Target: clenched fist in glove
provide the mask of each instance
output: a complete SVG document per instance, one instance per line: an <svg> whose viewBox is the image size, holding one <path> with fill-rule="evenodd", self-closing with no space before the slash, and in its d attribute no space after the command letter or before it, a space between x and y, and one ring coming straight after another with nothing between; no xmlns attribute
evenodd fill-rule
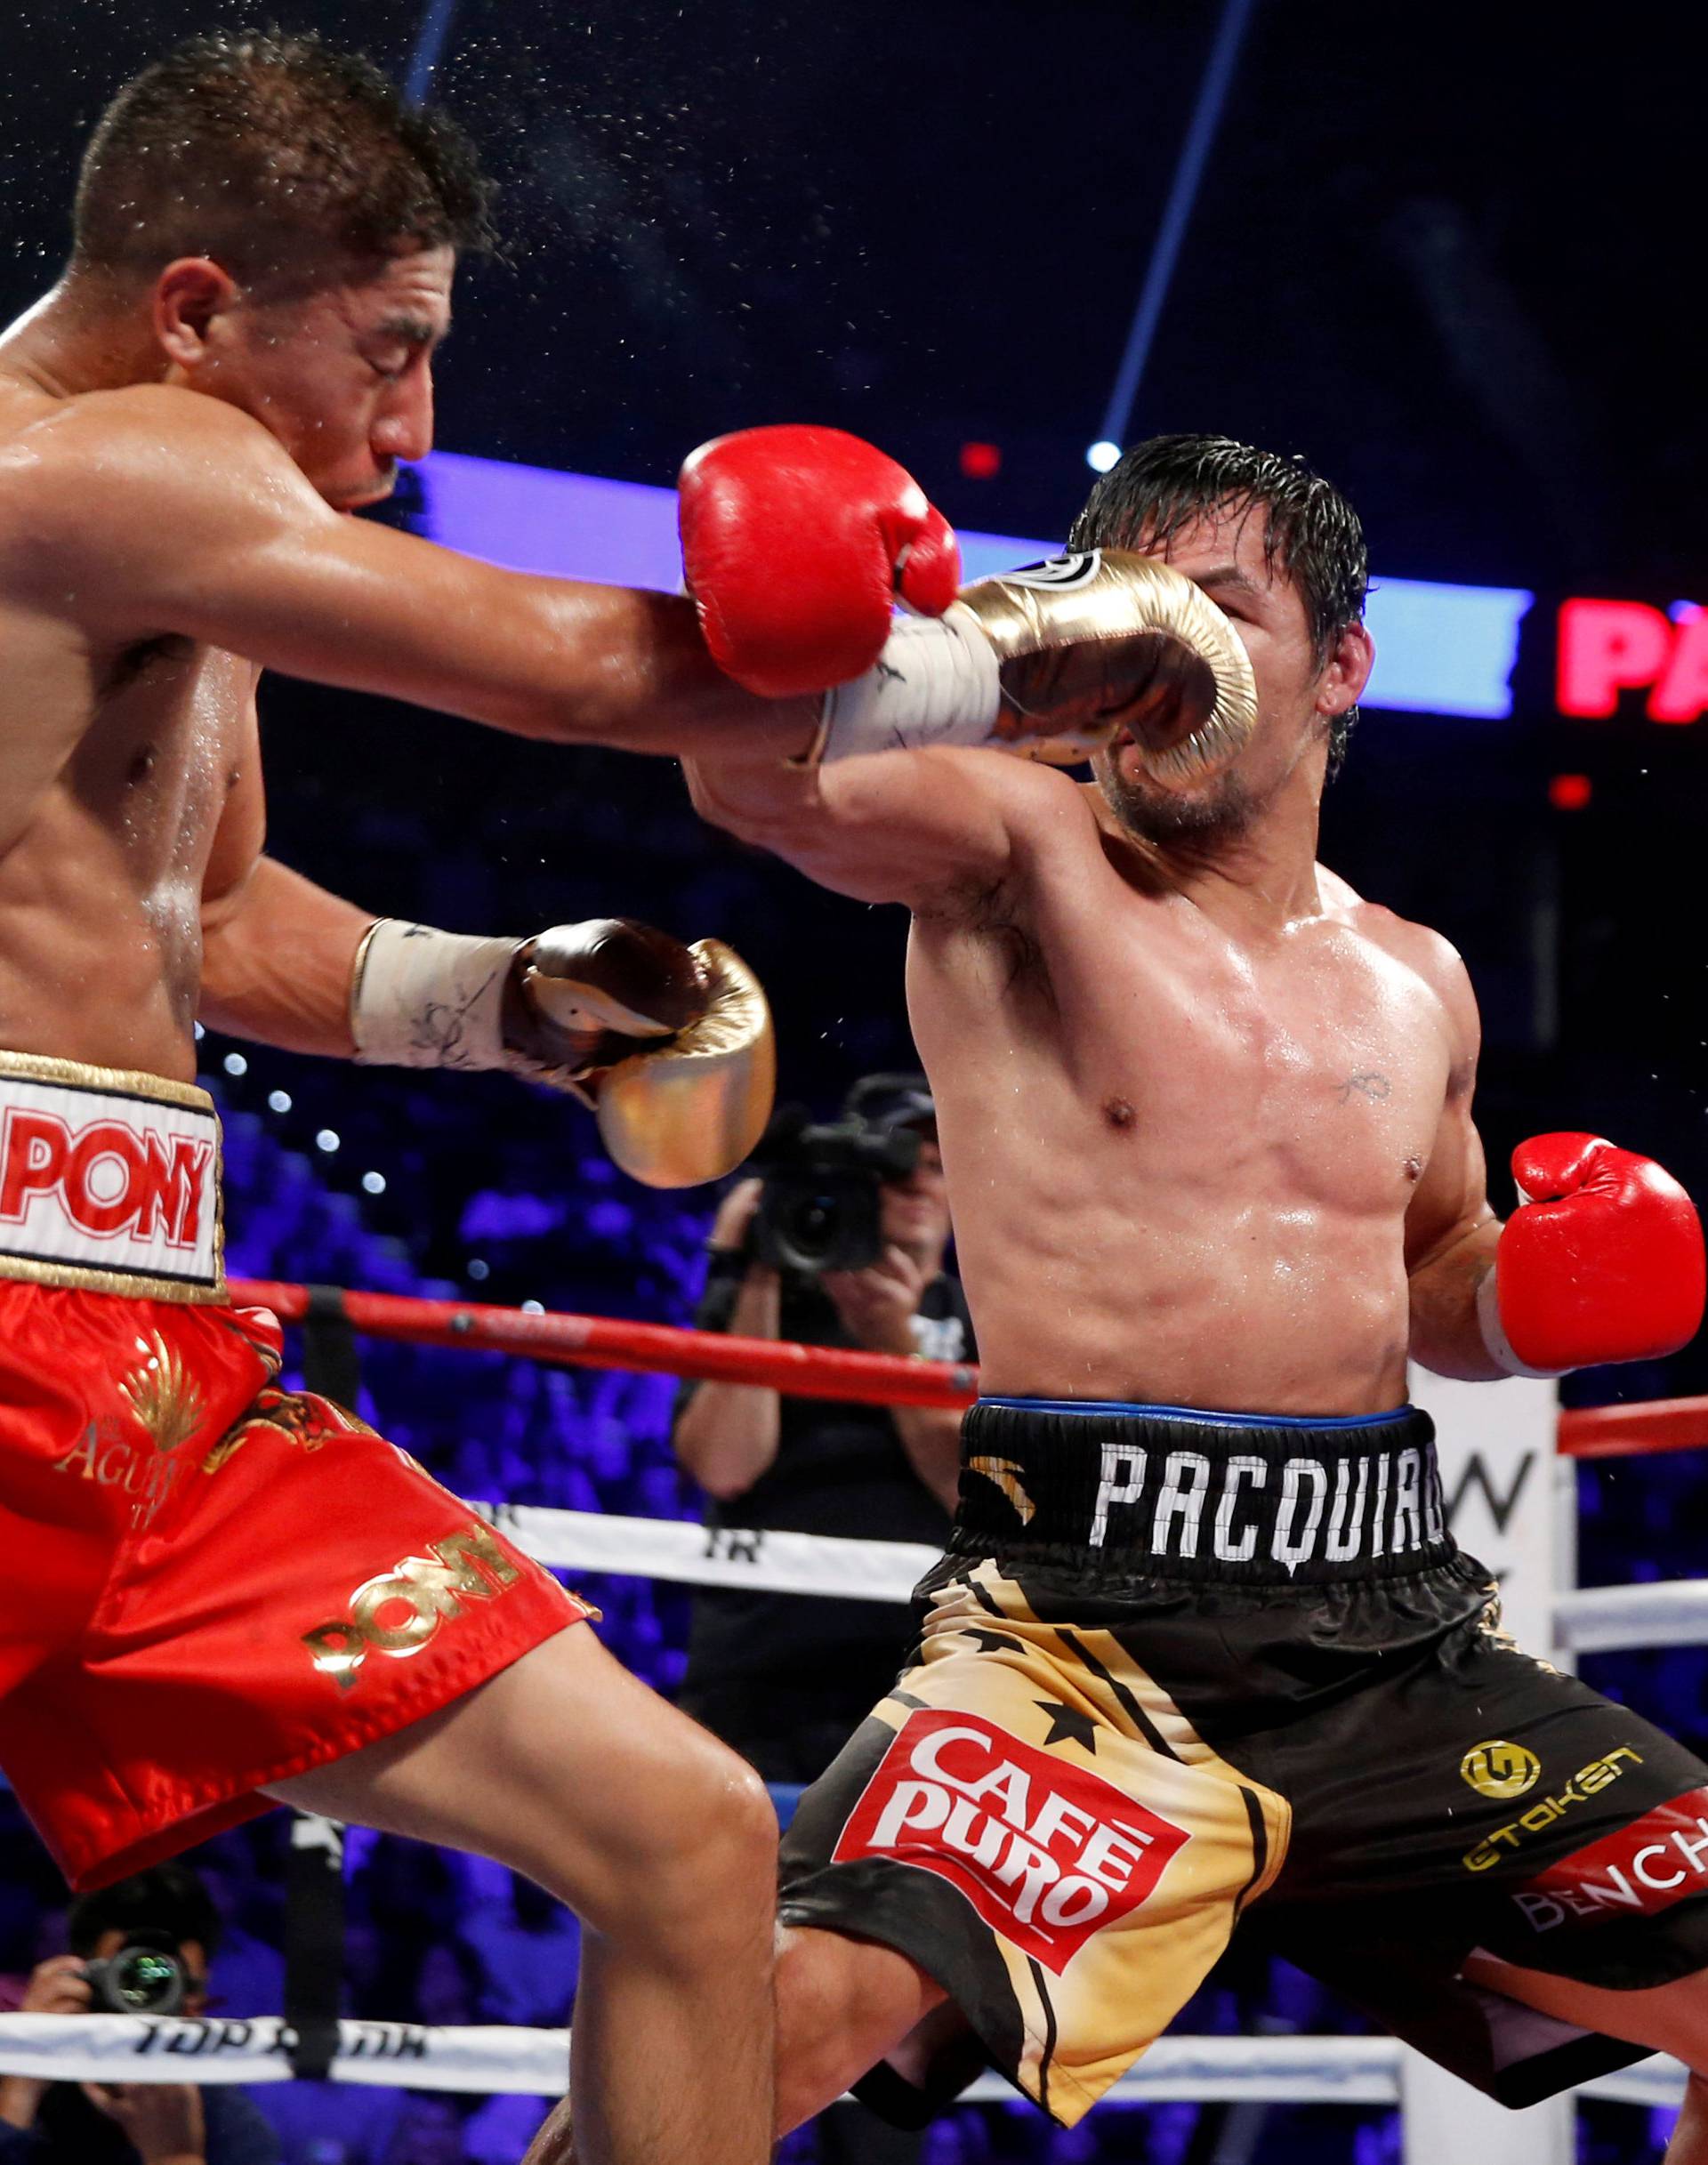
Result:
<svg viewBox="0 0 1708 2165"><path fill-rule="evenodd" d="M924 615L938 616L953 601L961 570L953 531L906 470L861 439L824 426L785 425L750 430L714 439L690 455L679 478L679 520L687 587L696 602L706 645L721 669L751 691L773 698L820 691L873 668L890 632L892 609L898 600Z"/></svg>
<svg viewBox="0 0 1708 2165"><path fill-rule="evenodd" d="M722 1177L751 1152L770 1114L776 1054L764 992L737 955L715 939L687 946L635 920L601 919L554 928L529 940L474 938L387 919L373 925L358 952L351 987L350 1023L359 1062L505 1070L576 1095L593 1108L602 1139L615 1162L635 1179L657 1187L689 1186Z"/></svg>
<svg viewBox="0 0 1708 2165"><path fill-rule="evenodd" d="M1480 1282L1478 1304L1485 1340L1494 1361L1513 1373L1551 1374L1596 1364L1658 1357L1680 1349L1700 1328L1704 1308L1704 1250L1698 1214L1683 1187L1656 1163L1595 1136L1566 1131L1539 1136L1519 1146L1511 1162L1521 1203L1501 1232L1494 1265Z"/></svg>
<svg viewBox="0 0 1708 2165"><path fill-rule="evenodd" d="M1230 622L1196 584L1159 559L1111 549L1071 555L970 584L940 620L898 619L873 671L827 693L816 756L826 761L886 750L939 744L981 745L1056 762L1075 763L1124 730L1131 736L1155 782L1183 789L1225 769L1242 750L1256 725L1256 693L1250 661Z"/></svg>

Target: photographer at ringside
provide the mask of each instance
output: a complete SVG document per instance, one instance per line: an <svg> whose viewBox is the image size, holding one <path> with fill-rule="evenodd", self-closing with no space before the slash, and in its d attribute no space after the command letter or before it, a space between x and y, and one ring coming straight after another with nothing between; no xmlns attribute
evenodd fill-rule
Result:
<svg viewBox="0 0 1708 2165"><path fill-rule="evenodd" d="M278 2165L278 2140L253 2102L238 2089L223 2085L204 2089L188 2084L52 2082L7 2074L0 2079L0 2165ZM207 1965L218 1940L218 1913L193 1869L173 1862L148 1870L75 1900L68 1915L68 1952L36 1965L18 2011L45 2014L132 2013L202 2015L207 2005Z"/></svg>
<svg viewBox="0 0 1708 2165"><path fill-rule="evenodd" d="M723 1200L710 1238L711 1270L696 1323L705 1331L950 1361L974 1359L970 1318L958 1280L943 1270L950 1224L930 1089L921 1075L874 1075L854 1085L837 1124L818 1129L781 1117L755 1154L761 1173L741 1181ZM763 1388L711 1381L685 1384L677 1402L673 1440L680 1461L710 1495L709 1524L943 1545L948 1533L957 1483L959 1413L952 1409L865 1405L786 1396ZM699 1588L694 1598L688 1669L678 1702L776 1783L813 1781L894 1678L911 1638L906 1604Z"/></svg>

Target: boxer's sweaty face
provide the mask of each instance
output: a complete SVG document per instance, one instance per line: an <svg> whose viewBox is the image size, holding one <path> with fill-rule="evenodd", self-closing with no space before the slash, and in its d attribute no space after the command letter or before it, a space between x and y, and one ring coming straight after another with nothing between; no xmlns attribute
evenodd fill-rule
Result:
<svg viewBox="0 0 1708 2165"><path fill-rule="evenodd" d="M380 501L391 492L399 462L420 459L431 447L433 430L432 358L448 328L455 254L447 246L404 252L286 301L262 302L238 312L218 389L270 428L326 502L343 511Z"/></svg>
<svg viewBox="0 0 1708 2165"><path fill-rule="evenodd" d="M1324 673L1314 649L1301 596L1284 569L1265 560L1263 509L1203 516L1175 535L1164 551L1166 562L1198 584L1230 619L1251 659L1258 697L1258 724L1252 739L1229 769L1185 792L1164 788L1148 778L1141 754L1130 739L1122 738L1093 761L1094 773L1112 807L1130 831L1158 842L1196 835L1207 841L1241 832L1258 816L1325 730L1317 703Z"/></svg>

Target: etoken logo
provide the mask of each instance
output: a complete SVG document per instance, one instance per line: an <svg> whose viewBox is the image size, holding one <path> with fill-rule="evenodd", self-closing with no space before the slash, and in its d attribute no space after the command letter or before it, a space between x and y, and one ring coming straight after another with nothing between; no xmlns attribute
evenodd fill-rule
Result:
<svg viewBox="0 0 1708 2165"><path fill-rule="evenodd" d="M1541 1760L1524 1746L1503 1740L1489 1740L1472 1748L1463 1758L1459 1770L1465 1782L1486 1799L1508 1799L1526 1794L1535 1783L1541 1773Z"/></svg>

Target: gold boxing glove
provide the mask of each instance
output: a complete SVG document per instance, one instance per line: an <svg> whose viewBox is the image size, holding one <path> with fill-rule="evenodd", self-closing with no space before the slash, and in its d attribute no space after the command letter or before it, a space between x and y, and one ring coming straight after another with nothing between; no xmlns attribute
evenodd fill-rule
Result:
<svg viewBox="0 0 1708 2165"><path fill-rule="evenodd" d="M1197 586L1159 559L1113 549L1073 554L968 585L942 618L898 617L875 668L826 695L820 735L809 759L827 761L882 751L946 744L986 746L1071 765L1126 730L1159 785L1184 789L1226 769L1250 738L1256 722L1256 692L1248 656L1229 620Z"/></svg>
<svg viewBox="0 0 1708 2165"><path fill-rule="evenodd" d="M694 1185L722 1177L749 1154L769 1117L776 1074L772 1024L762 989L739 957L714 939L687 946L634 920L604 919L556 927L530 940L482 939L383 919L369 930L357 957L350 1008L357 1057L361 1062L502 1069L574 1095L592 1108L606 1149L630 1176L657 1187Z"/></svg>
<svg viewBox="0 0 1708 2165"><path fill-rule="evenodd" d="M594 1109L600 1137L613 1160L635 1179L659 1187L691 1186L722 1178L751 1154L770 1115L775 1089L775 1040L768 1002L757 978L735 952L716 939L704 939L689 948L702 973L705 1002L698 1016L657 1043L645 1043L605 1065L583 1067L575 1080ZM547 1011L552 980L538 978L531 968L525 981Z"/></svg>

